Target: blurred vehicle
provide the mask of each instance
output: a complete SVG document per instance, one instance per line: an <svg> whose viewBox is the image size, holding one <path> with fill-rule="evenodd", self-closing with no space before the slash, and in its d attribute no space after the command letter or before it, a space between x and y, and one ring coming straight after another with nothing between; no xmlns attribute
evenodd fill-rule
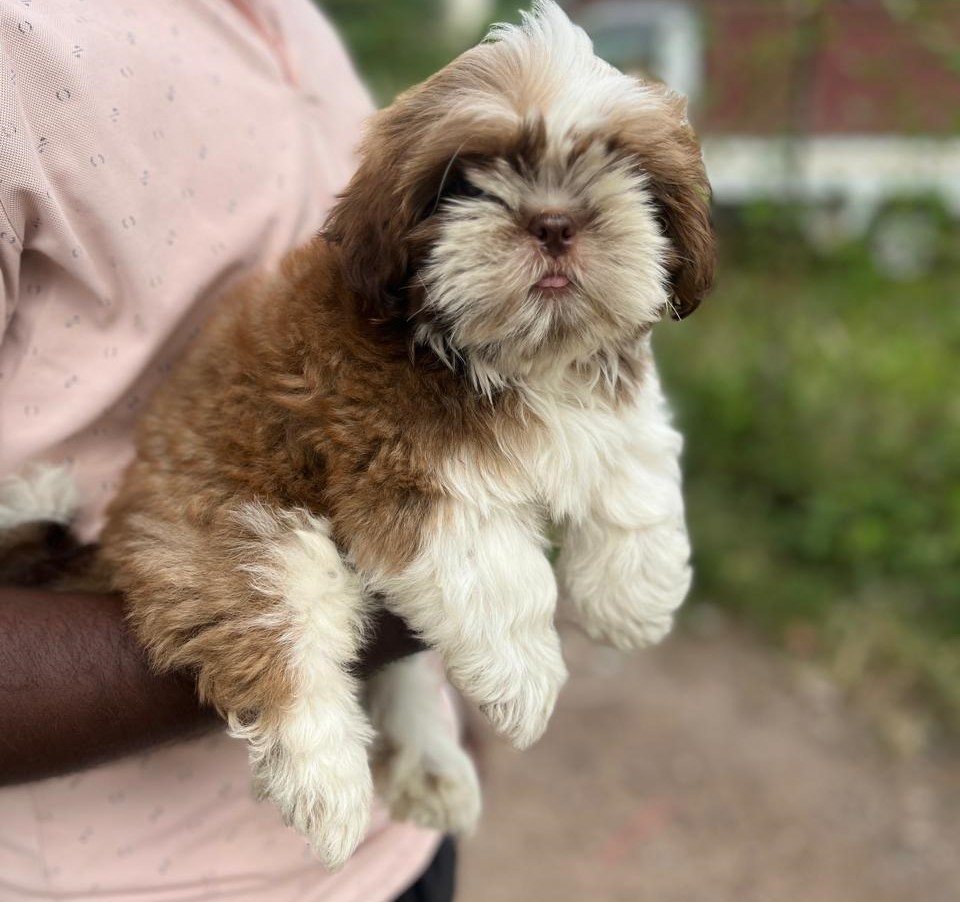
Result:
<svg viewBox="0 0 960 902"><path fill-rule="evenodd" d="M783 205L796 212L805 237L819 248L831 248L855 238L867 239L875 265L888 275L907 279L930 268L950 227L960 221L960 70L955 48L960 44L960 4L946 1L904 2L900 0L691 0L687 2L582 0L567 5L592 36L599 54L622 69L649 72L691 99L691 115L700 133L718 208L738 211L756 204Z"/></svg>

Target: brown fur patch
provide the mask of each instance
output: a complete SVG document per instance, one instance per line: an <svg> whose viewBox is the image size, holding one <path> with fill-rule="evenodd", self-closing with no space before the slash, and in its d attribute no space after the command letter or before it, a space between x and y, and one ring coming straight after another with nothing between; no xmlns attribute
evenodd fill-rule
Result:
<svg viewBox="0 0 960 902"><path fill-rule="evenodd" d="M100 554L127 600L132 626L159 668L194 671L202 697L223 712L280 711L293 691L287 652L285 614L281 603L258 592L242 568L259 563L255 539L239 530L235 514L239 504L258 500L268 508L301 508L330 520L335 540L362 567L399 572L419 550L421 535L435 523L439 462L461 443L492 451L497 445L496 431L520 419L509 394L491 403L464 391L457 376L424 353L412 362L406 334L393 324L371 322L340 276L341 250L319 239L289 255L275 279L254 281L221 308L149 408L138 428L136 459L110 509Z"/></svg>
<svg viewBox="0 0 960 902"><path fill-rule="evenodd" d="M668 262L673 292L673 315L680 320L696 309L712 287L716 262L715 239L710 210L712 194L703 163L699 144L686 118L686 101L666 88L651 88L659 91L662 103L639 112L625 113L613 122L613 145L636 159L648 178L663 218L665 232L672 245L672 259Z"/></svg>
<svg viewBox="0 0 960 902"><path fill-rule="evenodd" d="M362 148L362 163L325 223L324 236L341 247L346 286L359 297L366 311L383 319L406 315L402 297L417 261L415 251L423 246L412 233L433 212L446 174L457 159L497 155L504 143L503 123L458 123L444 121L446 100L428 84L418 93L403 95L394 105L378 113L370 122Z"/></svg>

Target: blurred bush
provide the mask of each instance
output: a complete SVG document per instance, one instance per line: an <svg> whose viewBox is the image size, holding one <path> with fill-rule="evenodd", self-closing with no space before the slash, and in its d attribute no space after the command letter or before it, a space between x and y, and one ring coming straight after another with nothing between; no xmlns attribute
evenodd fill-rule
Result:
<svg viewBox="0 0 960 902"><path fill-rule="evenodd" d="M426 77L450 60L454 54L441 30L441 0L406 0L400 3L388 3L381 0L324 0L318 4L337 25L374 96L382 103L388 102L399 89Z"/></svg>
<svg viewBox="0 0 960 902"><path fill-rule="evenodd" d="M337 26L375 99L381 104L387 103L401 90L426 78L484 35L491 21L516 21L519 17L518 9L525 5L517 0L490 2L489 18L484 0L472 0L457 16L449 7L449 0L403 0L399 3L388 0L314 0ZM476 21L476 29L471 32L468 24L474 11L480 14Z"/></svg>
<svg viewBox="0 0 960 902"><path fill-rule="evenodd" d="M717 293L688 322L659 328L656 340L660 364L686 436L687 493L696 554L696 598L729 607L772 634L833 652L874 631L876 641L858 652L862 674L874 673L878 660L897 661L898 679L933 700L947 719L960 728L960 669L944 666L945 654L960 662L960 394L956 378L960 349L960 291L957 271L946 268L908 282L887 280L876 273L863 246L824 259L805 249L792 230L747 226L726 232L727 244L737 247L736 264L723 266Z"/></svg>

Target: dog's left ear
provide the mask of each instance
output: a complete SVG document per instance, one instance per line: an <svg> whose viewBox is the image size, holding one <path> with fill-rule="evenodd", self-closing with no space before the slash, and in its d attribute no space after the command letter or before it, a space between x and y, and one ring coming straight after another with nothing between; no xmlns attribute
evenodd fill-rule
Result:
<svg viewBox="0 0 960 902"><path fill-rule="evenodd" d="M659 101L655 108L631 120L628 131L631 147L648 179L648 185L655 198L671 248L668 266L672 291L672 315L682 320L698 307L713 285L716 256L715 238L710 209L712 194L705 170L699 144L686 117L686 100L666 88L647 86Z"/></svg>
<svg viewBox="0 0 960 902"><path fill-rule="evenodd" d="M400 312L401 295L409 268L409 250L406 238L417 223L419 216L415 186L411 186L403 170L403 164L407 157L409 135L416 132L411 123L403 123L397 104L374 115L369 122L360 149L361 164L329 214L323 229L324 238L340 247L342 271L347 287L359 297L367 313L377 318L388 319Z"/></svg>

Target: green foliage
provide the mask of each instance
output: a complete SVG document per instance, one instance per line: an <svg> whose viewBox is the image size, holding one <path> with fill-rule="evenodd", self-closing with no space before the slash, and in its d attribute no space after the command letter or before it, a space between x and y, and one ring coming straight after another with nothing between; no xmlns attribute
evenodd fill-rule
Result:
<svg viewBox="0 0 960 902"><path fill-rule="evenodd" d="M783 637L800 624L843 636L842 623L881 603L906 638L903 659L915 666L941 658L916 651L927 641L960 646L960 394L956 375L960 352L960 300L956 272L941 271L910 283L888 282L877 276L858 249L831 260L817 260L792 247L780 258L755 253L753 267L721 268L721 286L700 312L681 325L660 327L657 344L660 364L686 436L687 493L695 547L698 597L736 609L750 620ZM916 680L950 703L960 725L960 683L947 690L946 668Z"/></svg>
<svg viewBox="0 0 960 902"><path fill-rule="evenodd" d="M441 0L405 0L401 3L378 0L324 0L319 4L336 24L366 82L379 101L387 103L398 90L426 77L446 63L455 54L441 33Z"/></svg>
<svg viewBox="0 0 960 902"><path fill-rule="evenodd" d="M830 653L830 670L838 683L860 699L877 717L878 724L900 750L910 752L925 741L934 729L960 736L960 640L920 629L899 606L878 598L857 606L840 608L828 619L826 631ZM917 736L917 728L925 735ZM904 726L911 728L905 735Z"/></svg>
<svg viewBox="0 0 960 902"><path fill-rule="evenodd" d="M318 4L336 25L366 83L380 103L387 103L401 90L426 78L483 36L489 23L485 23L475 35L449 36L444 29L443 3L438 0L319 0ZM499 0L494 17L498 21L517 21L519 8L530 6L518 0Z"/></svg>

